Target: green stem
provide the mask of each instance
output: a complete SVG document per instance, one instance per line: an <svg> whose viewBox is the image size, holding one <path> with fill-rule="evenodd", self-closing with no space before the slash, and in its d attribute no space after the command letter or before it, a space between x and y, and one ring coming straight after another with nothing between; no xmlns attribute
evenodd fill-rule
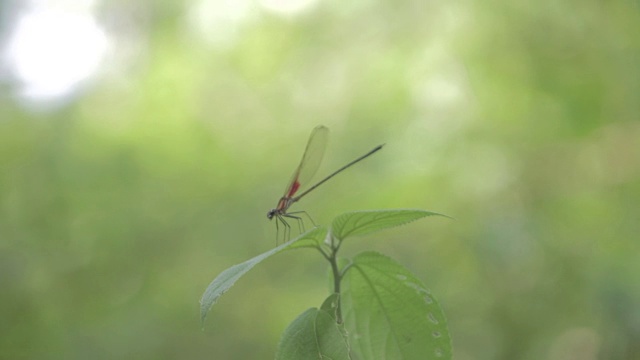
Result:
<svg viewBox="0 0 640 360"><path fill-rule="evenodd" d="M342 324L341 303L340 296L341 288L340 288L342 276L339 269L337 262L337 252L339 248L339 245L336 246L332 238L331 245L331 253L328 258L332 268L334 283L334 293L338 295L338 302L336 310L336 321L338 324Z"/></svg>

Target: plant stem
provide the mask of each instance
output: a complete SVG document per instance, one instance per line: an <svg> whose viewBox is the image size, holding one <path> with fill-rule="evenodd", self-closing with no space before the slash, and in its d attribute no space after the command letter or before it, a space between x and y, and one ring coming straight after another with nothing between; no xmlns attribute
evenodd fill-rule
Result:
<svg viewBox="0 0 640 360"><path fill-rule="evenodd" d="M338 303L336 309L336 321L338 324L342 324L341 304L340 293L341 289L340 287L341 283L342 275L339 270L337 262L337 252L340 245L336 246L332 238L331 245L331 253L328 259L331 265L333 275L334 283L334 293L338 295Z"/></svg>

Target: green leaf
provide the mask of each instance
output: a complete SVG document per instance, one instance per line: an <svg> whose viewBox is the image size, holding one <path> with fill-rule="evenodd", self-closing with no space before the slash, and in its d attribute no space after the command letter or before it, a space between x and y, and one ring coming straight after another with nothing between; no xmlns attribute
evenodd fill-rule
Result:
<svg viewBox="0 0 640 360"><path fill-rule="evenodd" d="M299 237L290 241L285 244L290 244L285 248L288 250L303 248L320 248L324 246L324 241L327 234L327 230L325 226L320 225L299 236Z"/></svg>
<svg viewBox="0 0 640 360"><path fill-rule="evenodd" d="M201 321L203 325L209 310L225 292L234 285L237 280L259 263L272 256L283 251L300 248L318 248L326 236L327 230L323 227L317 227L309 231L292 240L253 258L240 264L235 265L227 269L218 275L210 284L205 291L200 301Z"/></svg>
<svg viewBox="0 0 640 360"><path fill-rule="evenodd" d="M276 356L276 360L303 360L310 359L333 360L347 360L351 359L349 355L349 348L345 337L339 326L327 311L321 309L311 308L303 313L290 324L283 334L278 349Z"/></svg>
<svg viewBox="0 0 640 360"><path fill-rule="evenodd" d="M336 319L336 315L339 302L339 294L335 293L326 298L320 308L330 314L334 320Z"/></svg>
<svg viewBox="0 0 640 360"><path fill-rule="evenodd" d="M401 265L384 255L374 252L364 252L355 257L343 280L342 307L343 316L354 356L357 354L359 359L373 360L378 359L451 359L452 355L450 336L444 314L439 304L417 277Z"/></svg>
<svg viewBox="0 0 640 360"><path fill-rule="evenodd" d="M364 235L376 231L397 226L428 216L448 216L430 211L411 209L399 209L395 210L356 211L343 214L335 218L331 227L331 232L336 238L341 240L349 236Z"/></svg>
<svg viewBox="0 0 640 360"><path fill-rule="evenodd" d="M340 296L338 293L334 293L326 298L321 306L321 310L326 311L332 318L335 323L337 323L338 315L340 311ZM349 338L348 337L343 323L338 324L338 328L345 339Z"/></svg>

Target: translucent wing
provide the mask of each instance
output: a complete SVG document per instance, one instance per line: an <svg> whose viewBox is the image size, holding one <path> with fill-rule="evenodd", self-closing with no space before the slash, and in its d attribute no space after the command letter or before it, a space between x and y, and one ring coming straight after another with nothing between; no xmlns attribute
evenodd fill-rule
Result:
<svg viewBox="0 0 640 360"><path fill-rule="evenodd" d="M314 128L310 136L304 153L300 163L293 174L289 184L285 190L285 197L293 197L303 184L307 183L317 171L324 155L328 139L328 135L329 131L327 127L321 125Z"/></svg>

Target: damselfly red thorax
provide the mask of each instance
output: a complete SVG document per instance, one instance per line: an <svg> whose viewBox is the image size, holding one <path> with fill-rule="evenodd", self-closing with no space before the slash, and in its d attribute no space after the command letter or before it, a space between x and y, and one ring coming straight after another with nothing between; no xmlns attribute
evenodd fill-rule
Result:
<svg viewBox="0 0 640 360"><path fill-rule="evenodd" d="M288 212L289 207L310 192L331 178L349 167L366 158L381 149L384 144L377 146L370 151L340 168L297 196L296 195L301 186L307 183L317 171L323 158L327 143L328 137L328 128L321 125L314 128L310 136L304 153L300 163L294 172L284 194L280 199L276 207L267 212L267 216L269 220L276 218L276 223L277 233L279 229L278 223L282 223L284 227L284 239L288 241L290 230L290 226L285 219L286 218L297 220L300 232L304 232L304 224L301 217L296 215L303 214L307 216L311 222L315 224L309 215L304 211Z"/></svg>

